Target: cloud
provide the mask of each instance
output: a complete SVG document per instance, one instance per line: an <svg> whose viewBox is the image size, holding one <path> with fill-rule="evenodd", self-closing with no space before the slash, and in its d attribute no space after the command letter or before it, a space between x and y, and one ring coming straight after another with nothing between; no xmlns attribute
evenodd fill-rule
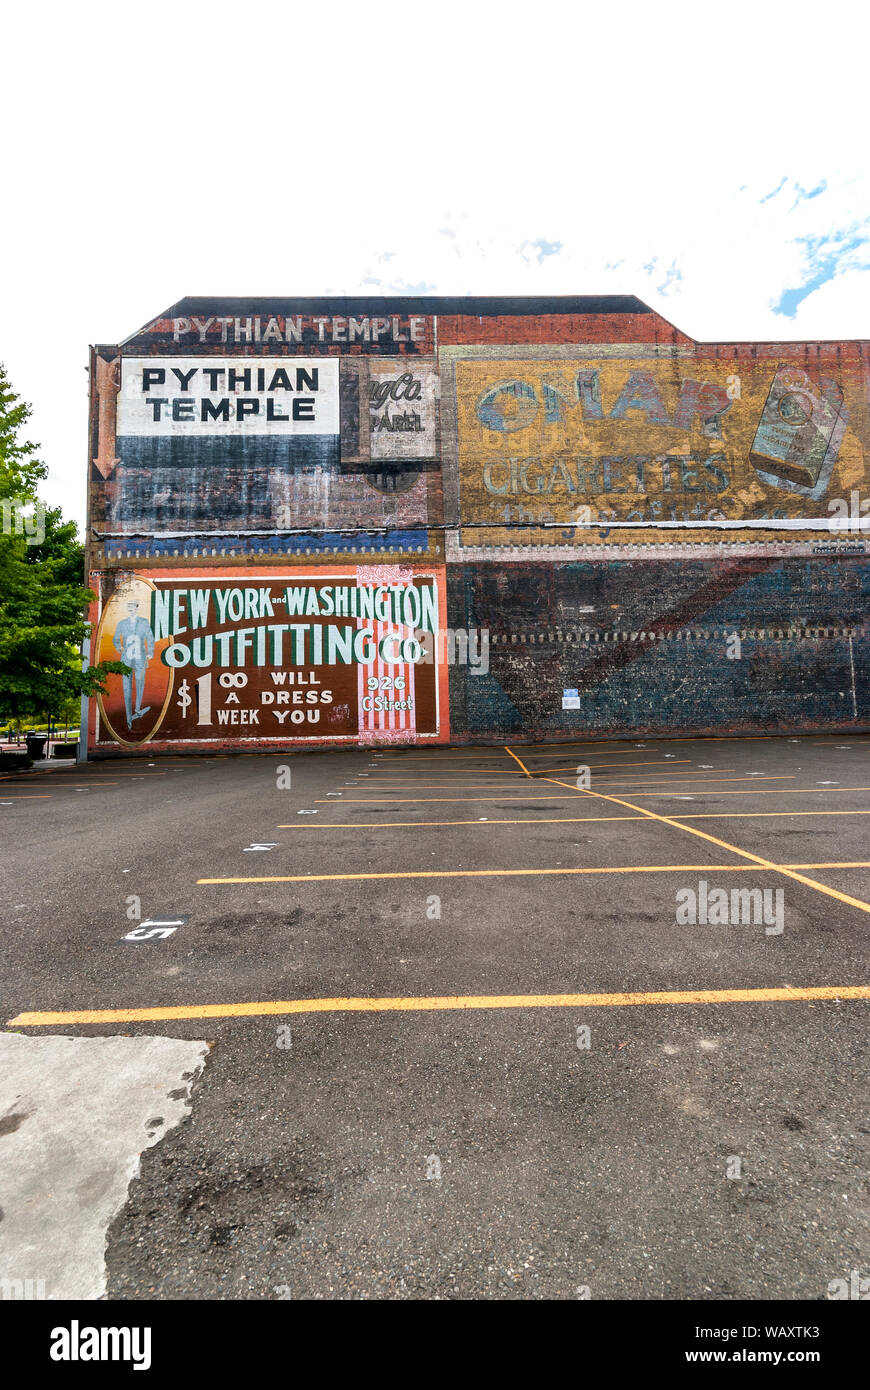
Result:
<svg viewBox="0 0 870 1390"><path fill-rule="evenodd" d="M559 241L551 241L540 237L533 240L524 241L519 249L522 257L529 263L533 261L540 264L549 257L558 255L563 250L563 243Z"/></svg>
<svg viewBox="0 0 870 1390"><path fill-rule="evenodd" d="M778 195L787 182L787 178L784 176L780 181L775 188L758 200L760 204L766 203Z"/></svg>
<svg viewBox="0 0 870 1390"><path fill-rule="evenodd" d="M851 269L837 275L809 294L802 302L796 314L793 327L798 338L811 340L823 340L831 337L831 324L837 324L838 332L833 336L845 338L867 338L870 334L870 268Z"/></svg>
<svg viewBox="0 0 870 1390"><path fill-rule="evenodd" d="M792 0L785 25L779 7L743 0L709 11L679 0L644 7L484 5L442 0L436 25L427 6L406 6L399 24L372 28L369 7L332 0L327 64L300 60L262 77L262 35L268 32L270 52L298 52L298 19L283 3L259 0L256 22L242 22L231 0L151 0L145 25L137 8L90 0L86 29L76 6L7 6L2 37L11 54L0 96L10 210L3 223L4 274L0 279L0 352L16 389L35 406L31 431L51 469L51 496L81 520L85 487L87 343L116 343L183 295L460 294L635 294L698 340L718 341L870 335L866 241L870 200L866 171L865 49L847 38L854 19L839 0L828 0L823 26L810 0ZM162 101L155 74L166 74L166 34L177 53L197 58L172 72L171 101ZM214 120L207 114L224 89L242 101L242 114ZM836 125L800 114L795 100L836 113ZM233 75L227 76L227 35L232 35Z"/></svg>
<svg viewBox="0 0 870 1390"><path fill-rule="evenodd" d="M793 319L801 302L829 281L849 269L864 269L870 267L870 219L861 228L854 227L827 235L810 235L797 238L797 244L803 247L805 262L805 272L801 285L784 290L773 311Z"/></svg>
<svg viewBox="0 0 870 1390"><path fill-rule="evenodd" d="M823 179L816 187L810 190L803 189L800 185L796 185L795 192L795 200L794 207L799 202L803 200L811 200L826 191L827 187L827 180Z"/></svg>

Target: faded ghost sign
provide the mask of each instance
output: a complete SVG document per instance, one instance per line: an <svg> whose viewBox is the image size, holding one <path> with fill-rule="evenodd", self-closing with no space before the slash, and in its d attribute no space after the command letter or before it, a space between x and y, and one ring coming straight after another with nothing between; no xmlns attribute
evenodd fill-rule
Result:
<svg viewBox="0 0 870 1390"><path fill-rule="evenodd" d="M288 532L345 528L408 531L408 544L425 549L426 537L410 532L428 521L428 488L413 462L434 463L438 454L437 375L432 359L228 354L139 356L95 359L94 378L97 394L94 504L102 503L102 521L110 535L171 536L181 533Z"/></svg>
<svg viewBox="0 0 870 1390"><path fill-rule="evenodd" d="M735 524L771 520L825 520L827 496L845 495L864 475L861 433L867 424L866 398L860 382L794 363L696 355L531 358L455 359L461 521L487 531L468 532L467 543L511 544L516 535L500 529L518 524L554 527L548 542L597 543L611 526Z"/></svg>
<svg viewBox="0 0 870 1390"><path fill-rule="evenodd" d="M413 365L407 370L398 370L393 363L371 366L369 382L369 409L370 451L372 459L424 459L434 455L436 445L435 432L435 409L437 376L434 370Z"/></svg>
<svg viewBox="0 0 870 1390"><path fill-rule="evenodd" d="M386 344L422 343L426 336L427 320L425 316L392 315L388 316L361 315L357 317L330 314L315 316L297 314L265 317L261 315L235 316L212 316L208 318L175 318L171 321L173 342L189 341L197 336L200 342L218 341L224 343L302 343L314 335L319 343L350 344Z"/></svg>
<svg viewBox="0 0 870 1390"><path fill-rule="evenodd" d="M123 660L131 669L129 676L109 676L107 693L99 697L97 743L200 742L229 739L412 741L446 736L446 693L436 635L444 620L444 571L395 566L356 569L300 568L287 575L216 572L129 577L113 592L100 616L97 643L98 659Z"/></svg>
<svg viewBox="0 0 870 1390"><path fill-rule="evenodd" d="M106 519L110 529L148 530L187 530L202 526L219 532L222 525L271 527L282 523L292 479L301 470L339 472L339 362L335 359L280 358L156 358L121 358L120 387L117 397L117 433L111 444L116 456L106 489Z"/></svg>
<svg viewBox="0 0 870 1390"><path fill-rule="evenodd" d="M181 348L202 345L219 350L221 346L249 348L287 345L321 352L404 353L432 352L432 316L421 314L378 314L359 311L356 315L327 313L299 313L289 301L288 312L268 313L222 313L177 315L153 320L129 340L135 346L157 344Z"/></svg>

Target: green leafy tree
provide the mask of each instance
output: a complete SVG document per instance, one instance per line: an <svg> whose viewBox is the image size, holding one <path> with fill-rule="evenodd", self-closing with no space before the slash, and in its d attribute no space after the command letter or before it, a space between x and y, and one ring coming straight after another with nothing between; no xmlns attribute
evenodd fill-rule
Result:
<svg viewBox="0 0 870 1390"><path fill-rule="evenodd" d="M121 662L104 662L82 672L81 644L90 629L83 612L95 595L83 586L84 548L78 540L74 522L64 522L59 508L40 508L38 487L48 474L34 444L21 437L32 410L13 391L4 368L0 364L0 508L3 512L0 533L0 712L17 719L38 712L55 716L81 695L105 690L105 676L111 672L126 673L128 668Z"/></svg>

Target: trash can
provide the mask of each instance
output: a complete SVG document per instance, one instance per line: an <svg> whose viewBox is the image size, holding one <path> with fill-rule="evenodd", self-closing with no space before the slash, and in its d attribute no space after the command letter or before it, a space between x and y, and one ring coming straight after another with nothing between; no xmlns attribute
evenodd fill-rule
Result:
<svg viewBox="0 0 870 1390"><path fill-rule="evenodd" d="M28 755L34 760L42 760L45 755L45 749L47 741L47 736L28 733L25 740Z"/></svg>

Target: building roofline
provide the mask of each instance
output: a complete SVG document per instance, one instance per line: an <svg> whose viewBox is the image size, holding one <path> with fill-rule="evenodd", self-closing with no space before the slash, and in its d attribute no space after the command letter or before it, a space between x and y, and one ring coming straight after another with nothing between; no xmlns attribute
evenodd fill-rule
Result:
<svg viewBox="0 0 870 1390"><path fill-rule="evenodd" d="M860 345L870 342L870 338L830 339L786 338L697 340L636 296L603 294L594 295L417 296L408 294L391 296L341 295L303 296L184 296L119 342L121 347L147 334L161 320L183 317L207 317L219 310L234 316L269 316L285 314L289 311L308 316L324 311L349 316L384 314L471 317L532 317L550 315L652 316L696 348L724 347L809 346L818 347Z"/></svg>
<svg viewBox="0 0 870 1390"><path fill-rule="evenodd" d="M285 313L289 309L306 316L325 310L350 316L376 313L495 317L567 314L651 315L657 312L634 295L565 295L455 296L407 295L392 296L343 295L299 296L185 296L122 340L121 345L142 335L158 320L178 317L207 316L219 308L236 316L260 315L267 316Z"/></svg>

